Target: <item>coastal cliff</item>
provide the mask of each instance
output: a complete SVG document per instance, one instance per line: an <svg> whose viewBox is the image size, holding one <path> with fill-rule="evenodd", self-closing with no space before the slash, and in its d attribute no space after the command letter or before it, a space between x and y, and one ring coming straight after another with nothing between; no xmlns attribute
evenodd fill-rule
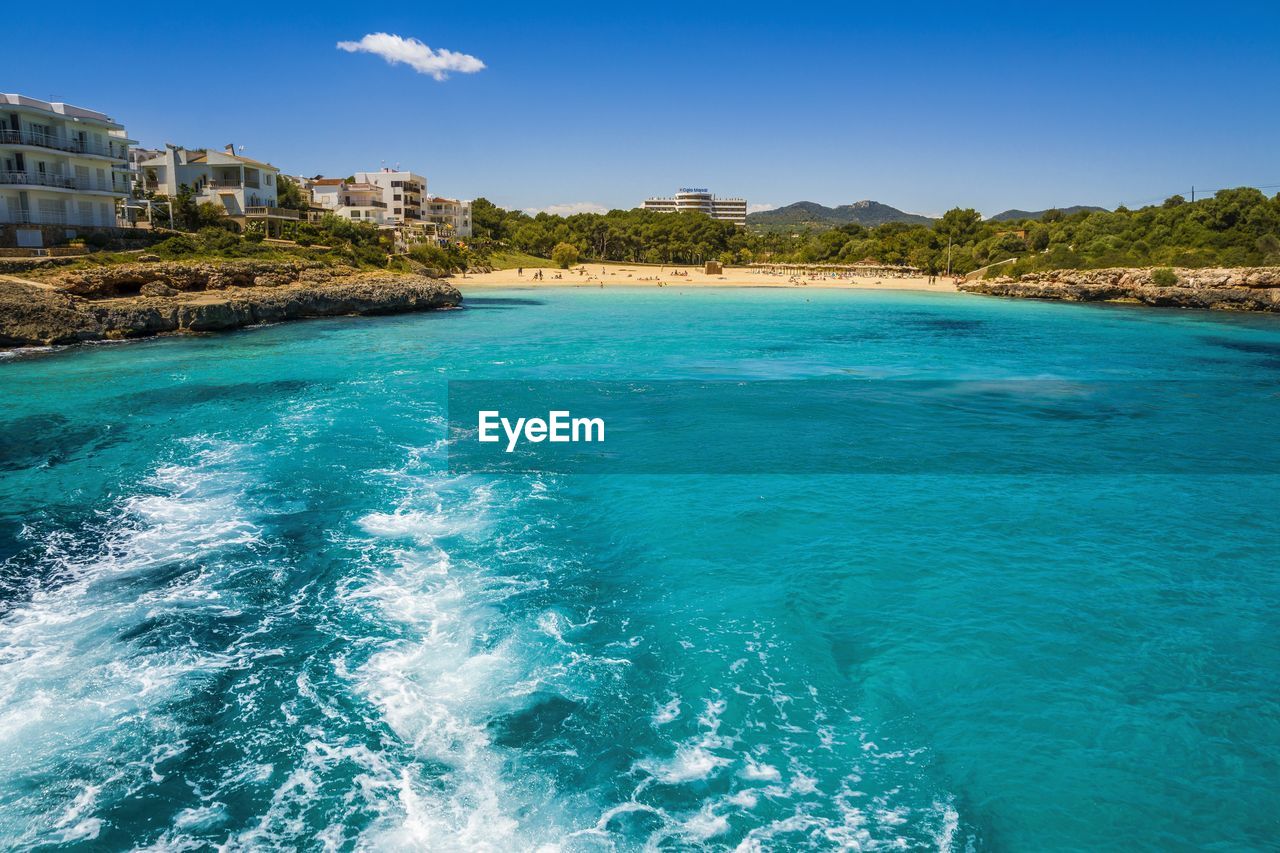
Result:
<svg viewBox="0 0 1280 853"><path fill-rule="evenodd" d="M1134 303L1155 306L1222 310L1280 312L1280 267L1228 269L1181 269L1167 270L1137 269L1060 270L1027 274L1015 279L1007 277L961 283L958 289L967 292L1006 297L1091 302L1111 302Z"/></svg>
<svg viewBox="0 0 1280 853"><path fill-rule="evenodd" d="M0 277L0 347L19 347L131 338L170 333L218 331L287 320L348 315L372 315L453 308L461 302L461 294L449 284L423 275L384 272L362 273L350 268L332 269L306 262L229 261L209 263L136 263L62 272L42 281Z"/></svg>

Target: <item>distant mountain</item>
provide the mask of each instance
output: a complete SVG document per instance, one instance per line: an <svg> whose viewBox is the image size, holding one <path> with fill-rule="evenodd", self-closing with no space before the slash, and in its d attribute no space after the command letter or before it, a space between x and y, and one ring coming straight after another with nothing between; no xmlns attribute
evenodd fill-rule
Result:
<svg viewBox="0 0 1280 853"><path fill-rule="evenodd" d="M808 229L825 230L851 223L872 227L892 222L930 225L933 221L930 217L908 213L876 201L864 200L852 204L829 207L813 202L803 201L771 210L752 213L747 216L747 225L758 230L773 231Z"/></svg>
<svg viewBox="0 0 1280 853"><path fill-rule="evenodd" d="M1003 221L1033 219L1039 220L1049 210L1029 211L1011 209L990 217L990 221ZM1105 208L1093 206L1078 205L1056 209L1064 215L1069 215L1081 212L1094 212L1105 211Z"/></svg>

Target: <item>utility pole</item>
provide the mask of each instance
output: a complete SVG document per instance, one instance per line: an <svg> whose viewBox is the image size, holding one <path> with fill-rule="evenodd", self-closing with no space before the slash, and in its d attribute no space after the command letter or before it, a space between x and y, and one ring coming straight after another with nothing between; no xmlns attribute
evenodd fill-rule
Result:
<svg viewBox="0 0 1280 853"><path fill-rule="evenodd" d="M951 273L951 260L952 238L950 235L948 239L947 256L947 276L950 277Z"/></svg>
<svg viewBox="0 0 1280 853"><path fill-rule="evenodd" d="M1194 184L1191 189L1191 197L1190 199L1193 204L1195 200L1195 189Z"/></svg>

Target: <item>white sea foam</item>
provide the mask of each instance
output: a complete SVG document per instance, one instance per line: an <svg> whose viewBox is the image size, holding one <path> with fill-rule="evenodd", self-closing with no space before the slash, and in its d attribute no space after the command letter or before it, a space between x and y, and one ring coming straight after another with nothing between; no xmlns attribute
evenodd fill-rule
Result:
<svg viewBox="0 0 1280 853"><path fill-rule="evenodd" d="M681 701L679 697L675 697L658 709L652 716L652 721L655 726L662 726L675 720L681 715Z"/></svg>
<svg viewBox="0 0 1280 853"><path fill-rule="evenodd" d="M221 592L212 586L205 568L209 562L253 548L260 541L258 528L246 513L242 499L245 481L233 465L244 449L224 442L192 441L190 460L157 468L138 493L120 501L88 536L61 531L46 540L46 568L59 582L39 589L0 620L0 786L14 788L44 769L94 752L112 756L113 775L85 784L57 817L31 824L27 838L32 842L54 831L63 840L96 839L102 823L93 813L103 796L117 796L159 776L155 764L184 750L173 724L151 708L176 697L189 673L207 674L232 664L232 654L202 652L189 646L135 646L121 636L172 611L200 607L222 608ZM146 580L151 572L178 572L159 584ZM129 758L140 741L152 747L138 758ZM54 814L48 791L39 806L44 813Z"/></svg>
<svg viewBox="0 0 1280 853"><path fill-rule="evenodd" d="M402 638L390 641L349 674L357 690L376 707L381 719L417 759L413 766L402 768L395 781L393 808L363 835L360 844L377 849L490 850L533 849L555 840L517 819L537 781L508 775L505 755L494 745L488 725L495 716L517 709L522 696L533 693L541 682L538 650L565 649L551 658L559 672L572 666L572 646L565 634L576 627L561 611L544 611L523 623L511 621L494 606L527 587L527 582L495 574L482 566L457 563L443 543L459 537L490 535L489 508L495 499L490 485L398 477L409 486L410 495L395 510L368 513L359 526L374 539L376 570L361 584L352 585L343 595L354 606L373 607L372 616L397 626ZM379 542L413 541L412 550L383 549ZM422 774L423 763L449 769L443 777ZM528 546L510 543L502 547L514 554Z"/></svg>

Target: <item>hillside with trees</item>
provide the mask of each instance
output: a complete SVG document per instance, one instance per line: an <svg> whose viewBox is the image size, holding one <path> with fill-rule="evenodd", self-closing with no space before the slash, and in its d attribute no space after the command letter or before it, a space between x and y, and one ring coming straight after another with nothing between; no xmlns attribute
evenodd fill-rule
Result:
<svg viewBox="0 0 1280 853"><path fill-rule="evenodd" d="M1028 211L1016 209L1007 210L989 217L993 221L1002 222L1028 219L1039 220L1052 209L1066 216L1072 215L1083 212L1106 212L1105 208L1094 206L1078 205L1068 207L1047 209L1036 211Z"/></svg>
<svg viewBox="0 0 1280 853"><path fill-rule="evenodd" d="M852 204L829 207L813 202L803 201L775 209L747 214L747 225L751 230L759 232L788 232L825 230L851 224L873 227L894 222L929 225L933 220L928 217L909 213L876 201L864 200Z"/></svg>
<svg viewBox="0 0 1280 853"><path fill-rule="evenodd" d="M698 263L713 259L728 263L759 261L850 264L869 259L885 264L906 264L934 273L965 273L1002 261L1012 261L999 271L1015 274L1046 269L1120 267L1190 267L1280 265L1280 193L1271 198L1254 188L1237 188L1191 203L1176 195L1159 204L1136 209L1061 211L1051 209L1038 216L1002 221L986 220L974 209L953 208L937 220L924 223L890 222L872 227L851 223L801 235L779 232L756 233L694 212L664 213L641 210L623 210L563 217L504 210L481 198L472 206L476 237L472 250L480 254L501 247L548 258L558 243L574 246L583 260L666 263Z"/></svg>

